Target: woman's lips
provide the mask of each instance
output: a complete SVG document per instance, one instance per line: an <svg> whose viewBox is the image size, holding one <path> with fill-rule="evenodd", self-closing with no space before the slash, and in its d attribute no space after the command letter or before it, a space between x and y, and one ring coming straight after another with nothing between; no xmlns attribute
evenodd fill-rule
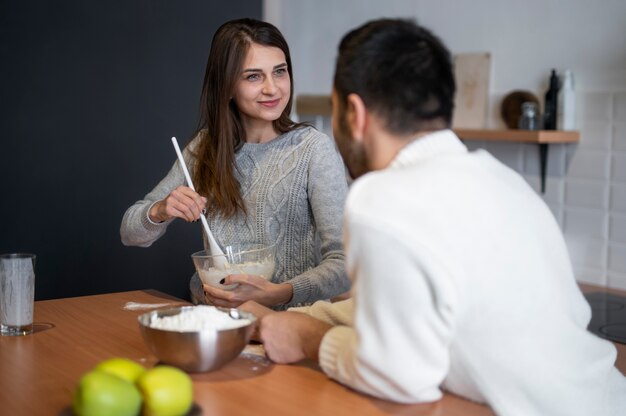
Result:
<svg viewBox="0 0 626 416"><path fill-rule="evenodd" d="M276 100L264 101L259 101L260 104L266 107L272 108L277 106L280 102L280 99L274 99Z"/></svg>

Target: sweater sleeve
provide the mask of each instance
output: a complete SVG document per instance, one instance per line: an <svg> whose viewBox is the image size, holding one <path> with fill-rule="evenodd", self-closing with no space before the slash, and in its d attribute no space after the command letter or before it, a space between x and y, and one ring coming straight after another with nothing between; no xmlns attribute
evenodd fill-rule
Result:
<svg viewBox="0 0 626 416"><path fill-rule="evenodd" d="M295 277L289 281L293 287L294 294L288 306L311 302L320 299L329 299L347 291L350 287L350 282L345 271L344 261L345 257L342 245L342 223L343 207L347 193L347 179L343 162L332 140L326 135L316 132L319 136L309 162L307 191L311 210L320 240L321 261L319 265Z"/></svg>
<svg viewBox="0 0 626 416"><path fill-rule="evenodd" d="M309 306L297 307L291 308L288 310L303 313L332 325L344 325L351 326L353 321L353 303L351 298L345 300L333 303L326 301L318 301Z"/></svg>
<svg viewBox="0 0 626 416"><path fill-rule="evenodd" d="M162 223L154 223L148 218L148 213L153 204L165 198L172 190L181 185L185 184L185 179L180 164L177 159L168 173L143 199L136 202L128 208L123 217L120 229L121 240L124 245L129 246L133 246L148 247L162 236L166 231L167 227L172 220L166 221ZM192 170L193 166L191 165L192 157L188 148L184 149L183 154L189 169Z"/></svg>
<svg viewBox="0 0 626 416"><path fill-rule="evenodd" d="M418 403L438 400L442 395L439 387L448 372L450 361L448 349L452 331L450 299L431 277L441 278L443 272L429 256L418 257L424 251L415 249L414 243L398 237L388 230L369 221L361 223L350 220L348 224L349 240L347 250L349 274L354 277L354 326L337 326L328 331L321 343L319 354L321 367L328 376L357 390L380 398L403 403Z"/></svg>

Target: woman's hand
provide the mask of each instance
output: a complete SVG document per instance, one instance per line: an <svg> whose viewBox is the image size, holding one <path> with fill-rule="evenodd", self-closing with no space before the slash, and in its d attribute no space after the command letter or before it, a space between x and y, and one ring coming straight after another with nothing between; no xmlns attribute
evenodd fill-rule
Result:
<svg viewBox="0 0 626 416"><path fill-rule="evenodd" d="M186 186L180 186L175 189L164 199L154 204L150 210L149 215L150 219L155 222L161 222L166 221L172 218L180 218L188 222L196 221L200 216L206 207L207 199L201 196L190 188Z"/></svg>
<svg viewBox="0 0 626 416"><path fill-rule="evenodd" d="M275 284L270 282L261 276L244 274L234 274L226 277L221 284L227 285L238 284L238 286L231 290L225 290L209 285L203 285L206 303L223 307L237 307L243 303L252 300L262 305L269 307L286 303L293 297L293 287L288 283Z"/></svg>

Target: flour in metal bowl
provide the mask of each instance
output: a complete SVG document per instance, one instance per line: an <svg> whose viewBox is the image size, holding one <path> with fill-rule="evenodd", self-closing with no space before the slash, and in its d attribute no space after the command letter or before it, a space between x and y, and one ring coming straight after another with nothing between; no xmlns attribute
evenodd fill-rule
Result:
<svg viewBox="0 0 626 416"><path fill-rule="evenodd" d="M201 305L184 309L179 313L175 315L155 317L151 320L149 326L152 328L171 331L190 332L194 332L204 330L223 330L236 328L245 326L251 324L250 320L245 318L235 319L226 312L220 310L213 306Z"/></svg>

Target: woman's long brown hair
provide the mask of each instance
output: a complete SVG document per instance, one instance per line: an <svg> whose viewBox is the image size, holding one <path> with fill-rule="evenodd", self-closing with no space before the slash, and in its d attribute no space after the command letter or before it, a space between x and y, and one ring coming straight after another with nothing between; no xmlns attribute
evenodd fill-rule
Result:
<svg viewBox="0 0 626 416"><path fill-rule="evenodd" d="M245 141L245 132L238 109L232 98L238 80L240 76L246 54L251 43L280 48L284 52L290 78L291 90L288 104L279 118L273 122L274 129L280 133L284 133L298 127L290 118L293 96L293 78L290 55L287 43L278 29L271 24L253 19L240 19L227 22L218 29L213 38L205 74L202 92L199 127L195 135L200 134L201 138L198 146L195 151L195 167L193 177L194 184L198 193L207 197L210 211L229 218L239 211L246 211L239 184L234 174L234 162L235 154Z"/></svg>

